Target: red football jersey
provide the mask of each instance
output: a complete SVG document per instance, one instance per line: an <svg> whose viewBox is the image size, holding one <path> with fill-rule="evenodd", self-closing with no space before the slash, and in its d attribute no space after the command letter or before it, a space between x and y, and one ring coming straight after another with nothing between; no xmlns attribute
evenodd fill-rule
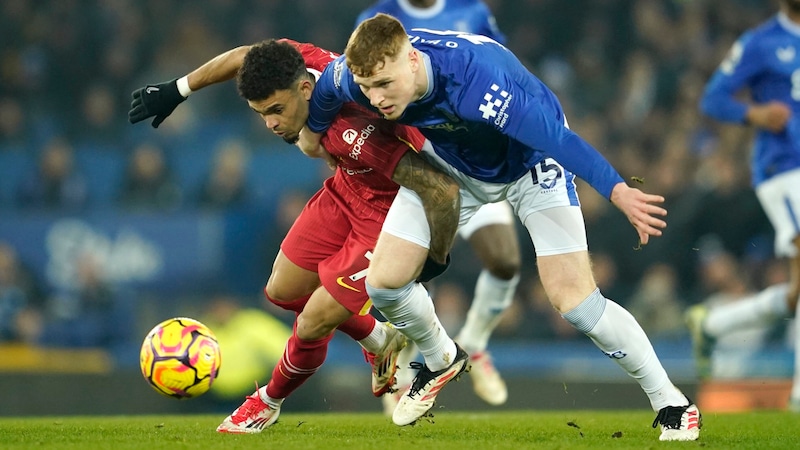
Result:
<svg viewBox="0 0 800 450"><path fill-rule="evenodd" d="M382 222L395 196L399 186L390 179L400 158L409 150L419 151L424 141L422 134L414 128L381 118L376 114L354 103L347 103L342 109L322 139L322 144L338 162L338 167L334 176L325 181L325 187L330 190L341 206L359 218L366 218ZM329 63L340 55L309 44L283 39L297 48L303 56L309 72L319 75Z"/></svg>

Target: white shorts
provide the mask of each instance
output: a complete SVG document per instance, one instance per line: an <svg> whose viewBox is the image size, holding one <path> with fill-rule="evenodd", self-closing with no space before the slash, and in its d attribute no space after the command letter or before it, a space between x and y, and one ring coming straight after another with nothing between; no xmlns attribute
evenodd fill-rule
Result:
<svg viewBox="0 0 800 450"><path fill-rule="evenodd" d="M460 186L461 204L459 226L465 226L484 204L506 200L528 230L538 256L545 256L588 250L584 221L574 182L574 175L566 170L550 157L546 159L527 175L513 182L504 184L483 182L463 174L437 156L428 142L422 148L423 155L457 181ZM421 201L413 191L401 187L387 215L382 231L428 248L430 241L430 231Z"/></svg>
<svg viewBox="0 0 800 450"><path fill-rule="evenodd" d="M793 257L797 255L797 249L792 242L800 232L800 169L795 169L770 178L755 188L756 194L775 231L774 251L777 256L788 257Z"/></svg>
<svg viewBox="0 0 800 450"><path fill-rule="evenodd" d="M465 225L458 227L458 233L461 238L465 240L469 240L473 233L479 229L491 225L513 225L514 221L514 217L512 209L510 205L506 200L501 202L488 203L481 206L469 220Z"/></svg>

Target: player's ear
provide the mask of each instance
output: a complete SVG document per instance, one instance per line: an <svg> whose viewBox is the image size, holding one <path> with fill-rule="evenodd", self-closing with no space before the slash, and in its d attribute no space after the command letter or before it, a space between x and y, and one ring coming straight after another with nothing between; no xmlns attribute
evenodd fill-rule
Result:
<svg viewBox="0 0 800 450"><path fill-rule="evenodd" d="M418 70L420 62L420 56L418 52L412 47L409 50L408 56L410 67L413 73Z"/></svg>
<svg viewBox="0 0 800 450"><path fill-rule="evenodd" d="M314 86L314 84L309 80L304 78L299 85L300 92L303 97L306 101L310 101Z"/></svg>

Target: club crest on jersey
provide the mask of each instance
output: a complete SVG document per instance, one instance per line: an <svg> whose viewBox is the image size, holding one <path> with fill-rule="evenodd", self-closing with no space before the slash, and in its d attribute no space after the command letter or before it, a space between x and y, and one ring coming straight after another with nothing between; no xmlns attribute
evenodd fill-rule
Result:
<svg viewBox="0 0 800 450"><path fill-rule="evenodd" d="M794 60L796 55L796 51L794 47L790 45L786 47L778 47L776 50L776 55L778 59L782 62L786 63L790 62Z"/></svg>
<svg viewBox="0 0 800 450"><path fill-rule="evenodd" d="M333 82L336 89L341 89L341 82L343 71L344 64L342 60L334 62Z"/></svg>
<svg viewBox="0 0 800 450"><path fill-rule="evenodd" d="M501 89L497 84L493 84L490 88L490 92L485 93L483 98L486 103L482 103L478 109L482 114L482 118L486 120L491 121L499 128L504 128L509 115L505 112L508 108L513 95L506 91Z"/></svg>

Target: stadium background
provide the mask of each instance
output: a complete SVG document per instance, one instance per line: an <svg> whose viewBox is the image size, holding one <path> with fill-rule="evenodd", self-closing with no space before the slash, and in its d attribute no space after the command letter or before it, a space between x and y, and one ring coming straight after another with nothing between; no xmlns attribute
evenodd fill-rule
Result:
<svg viewBox="0 0 800 450"><path fill-rule="evenodd" d="M139 379L137 359L140 340L157 321L179 314L199 318L220 329L231 326L233 317L263 307L260 292L281 239L299 208L330 172L271 135L237 96L232 82L193 95L157 131L145 123L130 126L126 117L132 89L182 75L225 49L271 37L287 37L341 52L357 15L370 1L259 1L7 0L0 7L0 334L0 414L226 410L240 401L211 396L183 403L162 400ZM627 306L644 326L672 377L691 393L694 377L688 337L680 313L698 301L733 298L786 278L772 256L772 232L750 188L747 164L749 130L714 124L700 116L696 105L702 86L739 33L774 13L778 3L753 0L489 0L509 47L561 97L572 127L604 153L626 177L641 177L646 191L666 195L669 214L666 235L638 251L635 234L622 215L583 184L580 191L599 284L608 296ZM508 377L513 394L507 407L640 407L646 401L636 385L551 310L536 279L532 246L520 228L524 256L523 279L514 304L490 345L499 369ZM325 367L286 404L287 409L379 409L379 404L363 396L369 373L353 343L336 338ZM754 348L729 354L724 366L726 375L782 377L791 372L790 323L782 330L757 330L749 339ZM458 241L453 266L435 285L437 311L450 331L458 330L480 267L468 248ZM54 152L73 164L61 195L43 192L37 173L43 155ZM241 163L242 194L229 202L202 197L203 184L217 168L234 178ZM161 157L166 169L159 181L144 186L128 183L129 163L139 153L149 168ZM274 342L262 342L249 353L259 381L265 383ZM458 383L448 398L455 407L480 407L469 400L468 383ZM89 282L101 284L104 294L100 305L80 290ZM272 322L274 330L260 333L281 344L286 329ZM268 307L265 312L287 325L292 317ZM37 391L47 392L49 408L30 398Z"/></svg>

